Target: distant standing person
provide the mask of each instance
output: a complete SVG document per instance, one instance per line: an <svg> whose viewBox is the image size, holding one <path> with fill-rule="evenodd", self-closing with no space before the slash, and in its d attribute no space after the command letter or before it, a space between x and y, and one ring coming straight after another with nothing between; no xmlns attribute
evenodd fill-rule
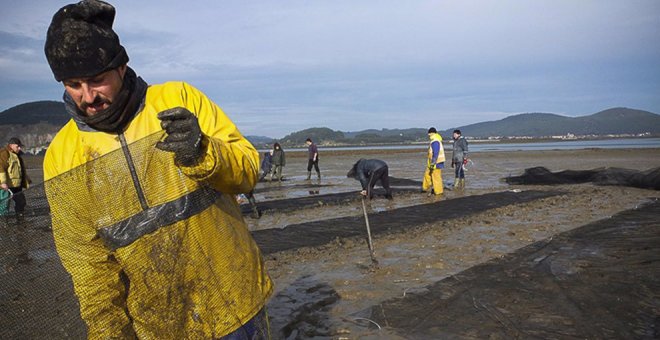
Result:
<svg viewBox="0 0 660 340"><path fill-rule="evenodd" d="M26 200L22 190L28 188L31 181L27 174L21 154L21 150L23 145L17 137L10 138L6 147L0 150L0 189L9 192L13 194L12 199L15 203L15 212L18 219L22 218L26 204ZM10 201L8 199L6 209L8 210Z"/></svg>
<svg viewBox="0 0 660 340"><path fill-rule="evenodd" d="M444 168L444 163L445 159L444 150L442 143L442 138L434 127L431 127L428 131L428 135L430 142L428 152L427 167L425 171L422 186L422 191L426 193L429 189L433 190L428 194L434 193L435 195L439 195L443 193L443 186L441 173L441 169Z"/></svg>
<svg viewBox="0 0 660 340"><path fill-rule="evenodd" d="M272 172L271 179L275 178L280 182L282 178L282 170L286 163L285 154L279 143L274 143L272 157L273 170Z"/></svg>
<svg viewBox="0 0 660 340"><path fill-rule="evenodd" d="M376 159L359 159L354 165L351 170L347 173L347 177L356 179L360 181L362 188L361 194L372 200L373 194L373 189L377 181L380 181L381 185L386 191L385 197L389 199L393 199L389 182L388 165L384 161Z"/></svg>
<svg viewBox="0 0 660 340"><path fill-rule="evenodd" d="M259 180L262 180L271 173L272 167L272 158L273 150L268 150L270 151L264 152L264 156L261 162L261 169L262 173Z"/></svg>
<svg viewBox="0 0 660 340"><path fill-rule="evenodd" d="M460 130L458 129L453 131L453 141L452 162L452 166L455 170L455 178L453 186L455 188L464 188L465 184L464 165L467 164L468 144L467 140L463 137Z"/></svg>
<svg viewBox="0 0 660 340"><path fill-rule="evenodd" d="M321 180L321 176L318 164L318 149L317 147L310 138L307 138L305 143L308 147L308 157L307 176L307 180L310 180L312 167L314 167L317 174L318 179Z"/></svg>

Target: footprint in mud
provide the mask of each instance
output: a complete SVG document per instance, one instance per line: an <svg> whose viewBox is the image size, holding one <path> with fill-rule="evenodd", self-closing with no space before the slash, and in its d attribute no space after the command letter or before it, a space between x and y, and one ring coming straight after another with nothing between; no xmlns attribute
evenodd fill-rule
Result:
<svg viewBox="0 0 660 340"><path fill-rule="evenodd" d="M309 338L319 336L329 336L333 334L332 328L328 321L328 313L332 307L340 298L336 290L325 282L319 282L312 276L304 276L297 279L271 299L268 306L268 313L274 338L292 339Z"/></svg>

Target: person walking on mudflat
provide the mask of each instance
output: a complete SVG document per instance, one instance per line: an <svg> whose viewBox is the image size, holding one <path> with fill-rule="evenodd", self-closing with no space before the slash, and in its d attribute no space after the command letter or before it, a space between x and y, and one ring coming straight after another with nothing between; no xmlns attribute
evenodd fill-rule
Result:
<svg viewBox="0 0 660 340"><path fill-rule="evenodd" d="M312 138L307 138L305 143L308 147L308 157L307 176L306 180L310 180L312 167L314 167L317 174L317 177L320 181L321 176L318 164L319 160L318 153L318 149L311 139Z"/></svg>
<svg viewBox="0 0 660 340"><path fill-rule="evenodd" d="M443 193L443 186L441 173L441 169L444 168L444 163L445 159L444 150L442 143L442 138L434 127L431 127L428 131L428 136L430 140L430 144L428 150L427 167L425 171L422 186L422 192L428 192L430 189L429 195L432 193L439 195Z"/></svg>
<svg viewBox="0 0 660 340"><path fill-rule="evenodd" d="M465 188L465 181L464 166L468 161L468 144L467 140L463 137L460 130L457 129L453 131L453 136L452 161L451 165L455 170L455 177L453 187L456 188Z"/></svg>
<svg viewBox="0 0 660 340"><path fill-rule="evenodd" d="M282 179L282 174L283 168L286 164L285 152L284 152L279 143L274 143L272 156L272 160L273 168L271 176L271 180L274 179L281 181Z"/></svg>
<svg viewBox="0 0 660 340"><path fill-rule="evenodd" d="M26 201L23 190L28 188L32 181L27 174L21 154L22 143L17 137L10 138L6 147L0 150L0 190L8 192L15 204L15 211L17 219L22 219L26 205ZM10 200L6 200L6 206L2 210L8 213ZM5 204L5 202L0 201L0 204Z"/></svg>
<svg viewBox="0 0 660 340"><path fill-rule="evenodd" d="M103 1L86 0L63 7L54 14L46 36L45 54L56 81L63 83L65 107L71 118L52 140L44 159L44 184L52 218L52 228L57 252L64 267L70 275L89 339L266 339L269 335L265 305L273 289L260 252L244 221L233 195L252 191L258 179L259 163L258 152L219 107L199 90L182 81L149 85L128 66L128 55L113 28L116 8Z"/></svg>
<svg viewBox="0 0 660 340"><path fill-rule="evenodd" d="M269 151L264 152L264 157L261 162L261 171L262 173L259 179L260 181L264 179L266 176L270 175L272 168L272 158L273 150L269 150Z"/></svg>

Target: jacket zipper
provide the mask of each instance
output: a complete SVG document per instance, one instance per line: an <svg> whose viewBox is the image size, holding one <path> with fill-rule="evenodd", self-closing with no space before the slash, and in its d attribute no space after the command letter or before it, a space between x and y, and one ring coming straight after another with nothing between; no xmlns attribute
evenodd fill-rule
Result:
<svg viewBox="0 0 660 340"><path fill-rule="evenodd" d="M119 138L122 149L127 162L134 186L136 190L140 204L143 210L147 210L149 208L143 191L140 184L133 160L128 147L124 134L120 132Z"/></svg>

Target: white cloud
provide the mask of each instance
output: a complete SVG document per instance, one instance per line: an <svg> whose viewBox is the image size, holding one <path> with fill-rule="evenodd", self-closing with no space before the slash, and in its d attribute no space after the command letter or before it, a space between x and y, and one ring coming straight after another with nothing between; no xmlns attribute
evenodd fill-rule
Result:
<svg viewBox="0 0 660 340"><path fill-rule="evenodd" d="M270 136L281 136L316 124L344 130L424 126L431 116L441 124L456 126L500 118L508 114L537 111L585 115L612 106L626 106L660 112L660 33L660 2L655 0L619 1L615 0L471 1L335 1L203 1L187 2L168 0L153 2L120 0L111 2L118 8L115 25L131 59L130 65L148 81L185 80L202 89L235 119L244 133L253 134L266 130ZM28 0L3 5L0 23L0 87L7 95L0 103L0 110L30 100L40 100L44 93L60 94L42 55L46 29L54 12L67 1ZM16 85L16 78L22 80L20 90Z"/></svg>

